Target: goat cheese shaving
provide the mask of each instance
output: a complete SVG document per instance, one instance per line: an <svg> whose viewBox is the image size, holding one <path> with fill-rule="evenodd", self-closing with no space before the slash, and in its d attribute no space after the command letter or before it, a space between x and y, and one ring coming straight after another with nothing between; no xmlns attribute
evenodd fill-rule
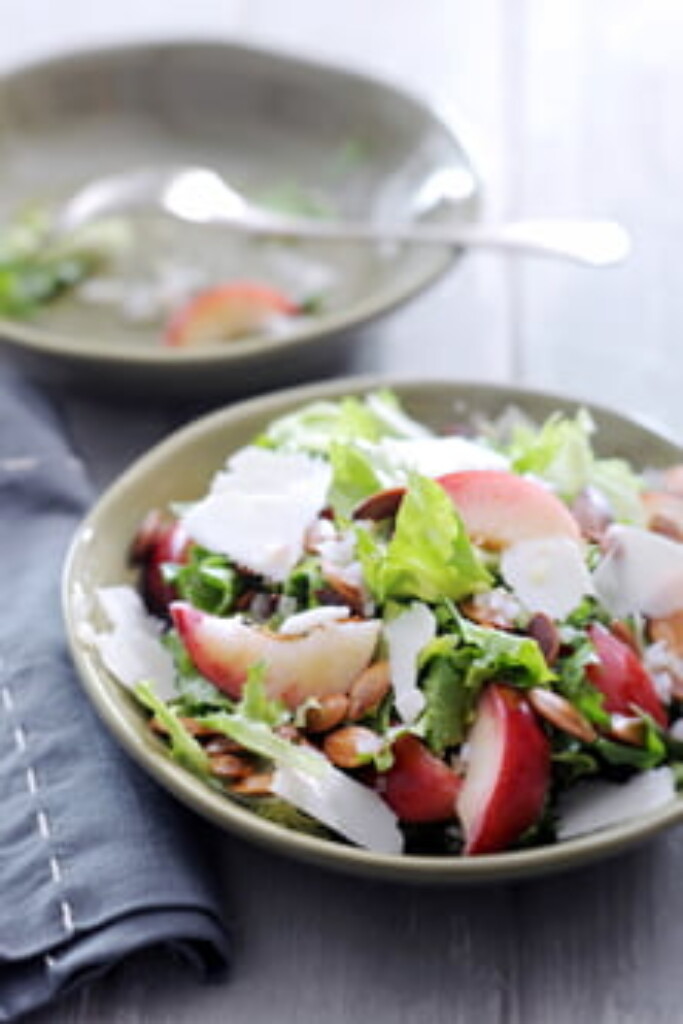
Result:
<svg viewBox="0 0 683 1024"><path fill-rule="evenodd" d="M676 792L673 772L667 765L634 776L625 783L617 783L598 781L588 781L567 792L562 798L558 807L558 839L563 840L589 833L631 820L658 809L676 798Z"/></svg>
<svg viewBox="0 0 683 1024"><path fill-rule="evenodd" d="M586 566L582 549L578 544L568 538L560 537L548 537L522 541L511 546L503 552L501 559L501 570L503 577L521 603L532 613L542 612L556 619L562 619L578 605L583 597L594 592L593 582Z"/></svg>
<svg viewBox="0 0 683 1024"><path fill-rule="evenodd" d="M384 633L388 648L391 678L394 690L396 707L403 721L407 723L413 722L424 708L424 696L417 686L418 658L421 651L436 635L436 618L426 604L416 602L407 610L385 625Z"/></svg>
<svg viewBox="0 0 683 1024"><path fill-rule="evenodd" d="M425 476L434 477L458 471L473 470L507 469L509 465L508 459L482 444L457 436L451 437L431 437L407 440L388 438L382 440L377 446L378 451L395 468L419 473Z"/></svg>
<svg viewBox="0 0 683 1024"><path fill-rule="evenodd" d="M163 700L168 700L175 696L175 671L171 655L161 642L161 635L164 629L163 623L148 614L138 593L130 586L114 586L96 589L99 604L111 627L110 631L92 631L91 642L98 651L106 668L124 685L131 688L141 681L153 679L156 691Z"/></svg>
<svg viewBox="0 0 683 1024"><path fill-rule="evenodd" d="M356 844L381 853L398 854L402 852L402 836L397 824L396 816L377 793L337 769L320 754L320 771L309 772L287 763L279 763L273 777L272 791Z"/></svg>
<svg viewBox="0 0 683 1024"><path fill-rule="evenodd" d="M640 613L655 617L665 616L683 607L683 544L648 530L626 525L612 525L606 533L607 552L593 574L595 589L599 598L611 614L618 616Z"/></svg>
<svg viewBox="0 0 683 1024"><path fill-rule="evenodd" d="M277 582L283 581L302 557L307 529L324 505L331 478L331 468L324 462L301 453L283 453L248 446L229 460L227 469L217 475L207 496L191 507L182 517L183 525L189 536L200 545L227 556L242 567Z"/></svg>

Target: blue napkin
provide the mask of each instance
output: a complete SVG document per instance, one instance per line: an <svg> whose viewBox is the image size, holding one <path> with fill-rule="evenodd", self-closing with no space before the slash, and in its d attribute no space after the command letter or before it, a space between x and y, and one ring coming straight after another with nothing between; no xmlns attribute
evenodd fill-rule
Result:
<svg viewBox="0 0 683 1024"><path fill-rule="evenodd" d="M77 681L66 650L59 601L60 570L69 540L92 495L81 464L70 451L59 423L46 399L19 378L0 372L0 579L3 592L0 639L0 1021L11 1021L79 986L141 949L160 945L190 961L205 977L221 977L228 963L228 939L221 915L221 895L211 850L213 835L209 826L177 805L118 749L92 711Z"/></svg>

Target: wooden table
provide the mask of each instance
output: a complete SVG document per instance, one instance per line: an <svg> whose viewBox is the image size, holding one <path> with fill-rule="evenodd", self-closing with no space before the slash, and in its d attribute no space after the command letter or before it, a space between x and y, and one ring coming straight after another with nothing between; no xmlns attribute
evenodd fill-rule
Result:
<svg viewBox="0 0 683 1024"><path fill-rule="evenodd" d="M435 288L391 319L366 332L349 358L348 370L424 375L425 346L431 374L540 385L592 398L649 419L683 436L683 294L677 245L683 224L683 6L663 0L423 0L285 0L195 0L188 5L121 0L110 9L73 0L25 0L5 12L0 61L6 67L56 48L144 36L230 37L311 54L372 71L420 92L444 109L455 108L470 122L488 187L487 213L492 217L565 214L615 216L631 227L637 247L630 262L618 270L595 272L555 263L474 254ZM227 917L235 923L233 978L220 987L200 986L192 975L158 954L141 957L59 1006L34 1015L30 1024L195 1024L305 1024L505 1022L509 1024L643 1024L683 1021L683 972L679 967L683 928L683 833L679 829L609 863L536 882L488 888L432 890L367 883L287 862L229 837L224 842ZM98 484L103 485L146 447L194 410L138 409L135 415L111 402L112 431L92 434L93 401L71 397L62 408Z"/></svg>

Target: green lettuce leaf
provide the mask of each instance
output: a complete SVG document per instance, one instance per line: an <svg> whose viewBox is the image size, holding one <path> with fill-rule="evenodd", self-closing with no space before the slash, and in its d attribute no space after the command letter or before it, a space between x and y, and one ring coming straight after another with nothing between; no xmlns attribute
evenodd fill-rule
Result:
<svg viewBox="0 0 683 1024"><path fill-rule="evenodd" d="M234 712L254 721L263 722L272 727L280 725L290 718L290 713L283 703L268 696L264 686L265 666L259 663L250 667L247 679L243 687L240 701Z"/></svg>
<svg viewBox="0 0 683 1024"><path fill-rule="evenodd" d="M450 747L459 745L464 740L483 686L492 679L525 688L548 685L554 677L536 641L530 638L478 626L460 618L458 632L436 638L423 652L420 663L420 679L425 698L425 706L417 726L432 750L440 755Z"/></svg>
<svg viewBox="0 0 683 1024"><path fill-rule="evenodd" d="M643 486L642 481L625 461L617 458L603 459L595 454L591 441L595 426L588 412L581 408L573 419L558 413L552 415L538 430L522 422L514 429L506 452L510 458L513 470L520 473L537 475L551 484L566 501L571 501L585 488L594 487L604 495L617 519L621 521L640 523L643 515L639 496Z"/></svg>
<svg viewBox="0 0 683 1024"><path fill-rule="evenodd" d="M604 708L604 694L587 679L586 668L597 660L594 646L585 634L578 633L573 637L569 652L556 660L554 667L556 678L554 689L571 702L581 714L598 727L608 727L610 723L610 716Z"/></svg>
<svg viewBox="0 0 683 1024"><path fill-rule="evenodd" d="M164 579L175 586L181 598L201 610L216 615L227 615L234 609L235 603L243 588L239 572L229 562L224 556L211 553L200 547L192 546L187 564L168 564L164 569Z"/></svg>
<svg viewBox="0 0 683 1024"><path fill-rule="evenodd" d="M328 496L329 503L339 515L348 517L361 501L383 489L384 485L377 472L370 457L357 446L333 441L330 446L329 457L333 472L332 482Z"/></svg>
<svg viewBox="0 0 683 1024"><path fill-rule="evenodd" d="M143 706L155 716L167 730L170 749L173 758L190 771L205 779L211 776L210 759L201 745L189 732L183 724L174 708L156 696L150 684L146 682L141 682L134 688L134 694Z"/></svg>
<svg viewBox="0 0 683 1024"><path fill-rule="evenodd" d="M414 474L397 514L394 533L388 543L379 540L363 529L358 529L356 551L364 571L366 581L374 597L380 602L393 598L415 599L436 603L446 598L456 601L466 596L489 588L493 580L469 540L463 523L443 488L431 479Z"/></svg>
<svg viewBox="0 0 683 1024"><path fill-rule="evenodd" d="M629 766L642 771L659 766L667 760L667 747L654 724L646 723L643 747L638 747L613 741L601 736L592 746L610 765Z"/></svg>
<svg viewBox="0 0 683 1024"><path fill-rule="evenodd" d="M503 681L516 683L523 686L542 686L552 681L555 677L548 665L539 645L533 638L477 625L461 617L459 626L463 644L477 651L477 664L487 671L491 671Z"/></svg>
<svg viewBox="0 0 683 1024"><path fill-rule="evenodd" d="M436 641L424 659L421 674L421 686L425 699L424 709L417 725L418 730L434 753L441 755L449 748L460 745L464 740L479 692L478 681L470 673L473 658L470 651L453 648L450 638L442 638Z"/></svg>
<svg viewBox="0 0 683 1024"><path fill-rule="evenodd" d="M428 432L425 427L413 420L403 411L397 398L390 391L382 390L361 398L350 396L336 401L322 400L310 403L301 409L274 420L257 440L260 445L291 451L302 451L327 456L334 441L343 444L363 440L375 443L385 437L408 437L424 436Z"/></svg>

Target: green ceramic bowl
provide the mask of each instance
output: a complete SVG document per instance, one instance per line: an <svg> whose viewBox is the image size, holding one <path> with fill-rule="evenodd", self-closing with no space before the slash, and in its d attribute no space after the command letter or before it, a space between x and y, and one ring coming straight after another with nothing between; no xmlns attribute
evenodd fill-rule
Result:
<svg viewBox="0 0 683 1024"><path fill-rule="evenodd" d="M478 412L493 416L513 404L540 421L556 409L575 411L577 402L559 396L490 385L441 382L411 383L355 378L283 391L264 398L253 399L201 418L173 435L138 461L106 492L78 529L65 565L63 585L64 614L72 653L85 691L113 734L142 766L180 800L225 829L281 853L326 866L379 878L425 883L453 883L512 879L562 869L615 853L683 819L683 800L626 824L553 846L472 858L402 857L382 855L295 833L265 821L213 791L167 756L163 744L152 735L140 710L128 693L104 670L96 656L79 638L79 625L89 614L95 588L130 581L127 553L136 528L150 508L165 506L170 500L191 500L203 494L211 477L230 452L248 442L269 420L313 399L361 393L381 385L392 387L412 414L437 428ZM638 466L663 467L681 459L681 450L671 441L638 424L605 409L589 407L599 427L599 451L627 458Z"/></svg>
<svg viewBox="0 0 683 1024"><path fill-rule="evenodd" d="M392 221L423 217L441 223L472 220L479 214L480 181L460 137L424 104L398 89L350 71L224 42L159 42L60 56L0 78L0 217L29 202L58 202L95 177L137 167L201 164L215 168L252 198L281 205L313 204L321 214ZM28 323L0 319L0 336L8 353L46 375L66 376L109 388L189 395L244 395L266 385L293 383L307 355L316 367L323 366L335 340L413 297L452 265L456 255L453 249L416 246L387 251L365 245L306 243L287 246L249 241L227 230L192 227L152 218L124 267L133 281L150 262L180 253L183 264L210 271L212 280L257 277L283 288L325 295L323 312L299 322L284 337L253 339L184 351L162 347L160 326L129 325L111 308L64 299L47 307Z"/></svg>

